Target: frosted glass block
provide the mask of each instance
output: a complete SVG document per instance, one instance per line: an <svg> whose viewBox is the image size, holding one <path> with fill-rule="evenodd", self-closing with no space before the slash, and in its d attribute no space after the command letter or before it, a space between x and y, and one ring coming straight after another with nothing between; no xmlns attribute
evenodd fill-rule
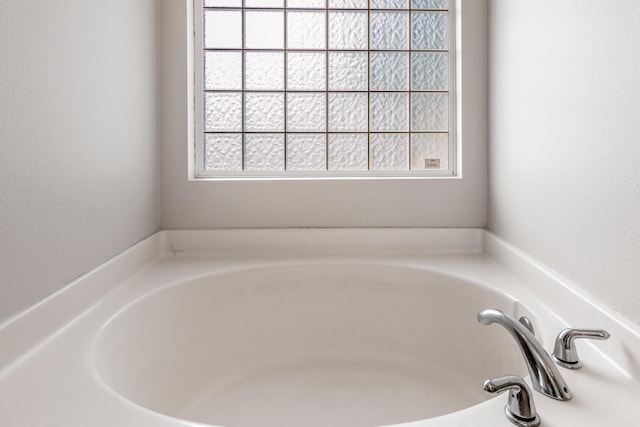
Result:
<svg viewBox="0 0 640 427"><path fill-rule="evenodd" d="M370 139L370 157L371 169L380 170L409 170L409 138L408 134L371 134Z"/></svg>
<svg viewBox="0 0 640 427"><path fill-rule="evenodd" d="M241 7L242 5L242 0L205 0L204 2L204 6L207 7Z"/></svg>
<svg viewBox="0 0 640 427"><path fill-rule="evenodd" d="M290 8L326 8L326 0L287 0L287 7Z"/></svg>
<svg viewBox="0 0 640 427"><path fill-rule="evenodd" d="M357 12L329 12L329 49L350 50L367 50L368 46L368 16L367 12Z"/></svg>
<svg viewBox="0 0 640 427"><path fill-rule="evenodd" d="M284 90L284 52L259 52L247 51L245 54L245 88L248 90Z"/></svg>
<svg viewBox="0 0 640 427"><path fill-rule="evenodd" d="M245 0L245 6L248 7L273 8L272 7L280 8L284 7L284 0Z"/></svg>
<svg viewBox="0 0 640 427"><path fill-rule="evenodd" d="M409 57L408 53L402 52L371 52L370 56L371 80L371 90L408 90L409 82Z"/></svg>
<svg viewBox="0 0 640 427"><path fill-rule="evenodd" d="M448 90L449 64L449 60L448 53L413 53L412 54L412 90Z"/></svg>
<svg viewBox="0 0 640 427"><path fill-rule="evenodd" d="M287 49L325 49L326 43L326 21L325 12L315 11L299 11L295 12L288 12L287 17Z"/></svg>
<svg viewBox="0 0 640 427"><path fill-rule="evenodd" d="M205 10L204 15L204 48L242 48L242 11Z"/></svg>
<svg viewBox="0 0 640 427"><path fill-rule="evenodd" d="M207 171L237 171L242 170L242 152L243 154L242 134L204 134L204 169Z"/></svg>
<svg viewBox="0 0 640 427"><path fill-rule="evenodd" d="M412 9L442 9L444 10L448 9L448 0L412 0Z"/></svg>
<svg viewBox="0 0 640 427"><path fill-rule="evenodd" d="M326 134L287 134L287 145L286 149L287 153L286 169L296 171L317 171L326 169Z"/></svg>
<svg viewBox="0 0 640 427"><path fill-rule="evenodd" d="M368 54L365 52L329 52L329 90L368 91Z"/></svg>
<svg viewBox="0 0 640 427"><path fill-rule="evenodd" d="M216 52L208 51L204 53L204 89L242 90L242 55L240 51L232 51Z"/></svg>
<svg viewBox="0 0 640 427"><path fill-rule="evenodd" d="M245 170L266 171L283 171L285 154L284 149L284 134L245 134Z"/></svg>
<svg viewBox="0 0 640 427"><path fill-rule="evenodd" d="M408 0L371 0L371 9L408 9Z"/></svg>
<svg viewBox="0 0 640 427"><path fill-rule="evenodd" d="M408 115L408 93L370 93L370 106L369 110L370 118L370 130L373 132L398 131L409 131Z"/></svg>
<svg viewBox="0 0 640 427"><path fill-rule="evenodd" d="M330 134L328 141L328 155L329 153L328 166L329 170L368 170L368 136L365 134Z"/></svg>
<svg viewBox="0 0 640 427"><path fill-rule="evenodd" d="M419 49L432 50L448 50L448 17L446 13L430 12L414 12L412 15L412 22L411 26L412 36L412 49L421 50Z"/></svg>
<svg viewBox="0 0 640 427"><path fill-rule="evenodd" d="M333 8L364 9L368 9L368 0L329 0L329 8Z"/></svg>
<svg viewBox="0 0 640 427"><path fill-rule="evenodd" d="M326 90L326 52L287 52L287 90Z"/></svg>
<svg viewBox="0 0 640 427"><path fill-rule="evenodd" d="M368 97L366 93L329 93L329 132L366 132L368 128L367 118L368 116Z"/></svg>
<svg viewBox="0 0 640 427"><path fill-rule="evenodd" d="M276 131L284 131L284 93L245 93L245 131L252 131L267 132Z"/></svg>
<svg viewBox="0 0 640 427"><path fill-rule="evenodd" d="M284 49L284 13L280 11L245 11L245 47L252 49Z"/></svg>
<svg viewBox="0 0 640 427"><path fill-rule="evenodd" d="M449 133L431 134L412 133L411 138L411 170L440 169L448 170L449 154Z"/></svg>
<svg viewBox="0 0 640 427"><path fill-rule="evenodd" d="M448 131L448 113L449 109L447 93L411 93L412 127L412 131Z"/></svg>
<svg viewBox="0 0 640 427"><path fill-rule="evenodd" d="M242 93L204 93L204 99L205 109L204 126L206 131L242 131Z"/></svg>
<svg viewBox="0 0 640 427"><path fill-rule="evenodd" d="M287 132L294 132L309 131L314 132L324 132L326 129L326 93L287 93Z"/></svg>
<svg viewBox="0 0 640 427"><path fill-rule="evenodd" d="M409 21L409 16L408 12L370 12L370 29L371 49L378 50L403 50L408 49L409 45L408 35Z"/></svg>

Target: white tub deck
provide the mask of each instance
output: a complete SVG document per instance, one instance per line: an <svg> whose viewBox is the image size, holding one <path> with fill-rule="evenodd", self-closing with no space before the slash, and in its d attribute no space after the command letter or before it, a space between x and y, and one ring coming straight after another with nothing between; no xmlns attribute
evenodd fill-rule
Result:
<svg viewBox="0 0 640 427"><path fill-rule="evenodd" d="M0 412L3 426L138 426L184 426L203 425L154 412L125 398L104 381L104 375L96 369L95 346L100 332L115 315L159 288L212 274L240 269L289 265L366 264L425 270L486 285L515 301L513 309L530 315L546 349L552 349L554 335L565 327L604 328L612 334L611 340L591 343L581 340L578 345L584 368L576 371L560 370L575 396L570 402L558 402L534 392L534 400L544 426L636 426L640 415L640 332L638 327L601 308L578 290L482 230L444 230L388 229L316 230L289 230L168 231L160 232L0 325ZM511 426L502 413L508 397L504 394L473 406L430 419L401 424L406 427ZM480 327L473 323L470 328L501 328L497 325ZM514 372L496 372L495 376L506 375Z"/></svg>

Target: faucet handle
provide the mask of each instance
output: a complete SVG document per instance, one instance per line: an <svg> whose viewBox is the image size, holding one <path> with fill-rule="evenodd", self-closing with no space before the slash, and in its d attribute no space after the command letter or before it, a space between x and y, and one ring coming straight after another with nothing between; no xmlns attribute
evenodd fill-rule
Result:
<svg viewBox="0 0 640 427"><path fill-rule="evenodd" d="M606 330L597 330L579 329L567 328L560 332L556 339L553 355L553 359L560 365L569 369L578 369L582 367L582 363L580 361L573 341L578 338L586 338L604 340L608 339L610 335Z"/></svg>
<svg viewBox="0 0 640 427"><path fill-rule="evenodd" d="M499 393L509 390L510 392L508 402L505 408L505 416L514 424L521 427L537 427L540 423L540 419L537 414L529 387L521 377L513 375L486 380L483 386L483 390L488 393Z"/></svg>

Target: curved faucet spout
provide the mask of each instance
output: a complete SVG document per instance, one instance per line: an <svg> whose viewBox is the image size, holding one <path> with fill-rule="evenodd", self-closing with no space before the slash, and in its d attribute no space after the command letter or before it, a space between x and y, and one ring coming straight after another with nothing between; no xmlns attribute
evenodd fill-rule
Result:
<svg viewBox="0 0 640 427"><path fill-rule="evenodd" d="M512 335L519 347L525 360L527 366L531 377L533 388L543 394L558 400L569 400L573 396L554 363L549 355L531 332L521 323L509 315L497 309L486 309L477 314L477 319L481 324L486 325L497 323L503 326Z"/></svg>

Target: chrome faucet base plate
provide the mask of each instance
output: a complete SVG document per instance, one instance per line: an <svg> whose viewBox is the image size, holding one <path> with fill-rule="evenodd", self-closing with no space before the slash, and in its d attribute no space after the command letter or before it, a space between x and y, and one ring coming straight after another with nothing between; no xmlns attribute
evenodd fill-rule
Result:
<svg viewBox="0 0 640 427"><path fill-rule="evenodd" d="M514 424L521 427L536 427L540 425L540 417L536 414L534 418L530 419L525 419L518 417L511 412L509 408L509 405L505 405L504 409L506 417Z"/></svg>

